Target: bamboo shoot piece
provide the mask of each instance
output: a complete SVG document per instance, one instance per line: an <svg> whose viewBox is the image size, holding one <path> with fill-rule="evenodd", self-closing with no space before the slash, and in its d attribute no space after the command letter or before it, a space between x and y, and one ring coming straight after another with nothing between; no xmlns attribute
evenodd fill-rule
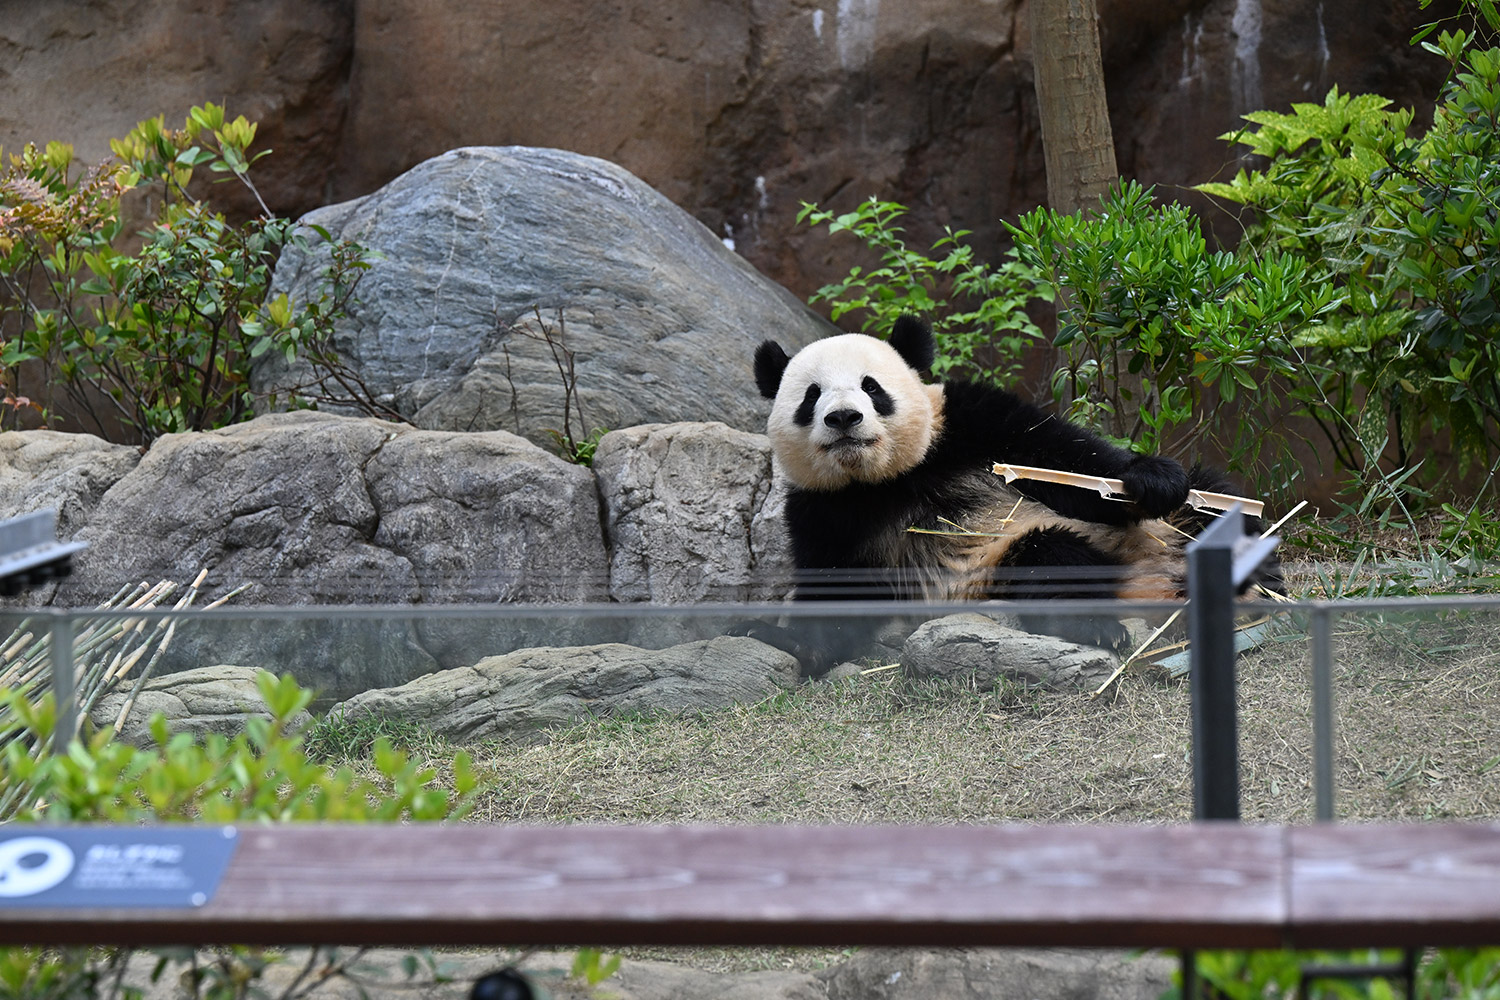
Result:
<svg viewBox="0 0 1500 1000"><path fill-rule="evenodd" d="M1007 483L1020 479L1041 481L1093 490L1106 499L1128 502L1132 499L1124 492L1124 484L1120 479L1044 468L995 463L992 468L993 473L1004 477ZM1261 501L1229 494L1197 490L1189 490L1188 504L1199 509L1227 510L1239 503L1247 515L1260 517L1265 506Z"/></svg>

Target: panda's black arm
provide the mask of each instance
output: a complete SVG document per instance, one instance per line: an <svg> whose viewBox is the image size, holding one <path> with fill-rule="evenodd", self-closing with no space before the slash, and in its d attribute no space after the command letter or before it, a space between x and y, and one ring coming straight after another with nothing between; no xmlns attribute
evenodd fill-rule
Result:
<svg viewBox="0 0 1500 1000"><path fill-rule="evenodd" d="M1157 456L1142 456L1115 446L1089 430L1063 420L1010 394L984 386L948 385L943 449L961 449L968 461L988 461L1041 467L1122 479L1133 504L1106 499L1093 490L1029 480L1017 480L1012 487L1068 517L1116 525L1169 514L1185 503L1189 486L1186 470L1174 460Z"/></svg>

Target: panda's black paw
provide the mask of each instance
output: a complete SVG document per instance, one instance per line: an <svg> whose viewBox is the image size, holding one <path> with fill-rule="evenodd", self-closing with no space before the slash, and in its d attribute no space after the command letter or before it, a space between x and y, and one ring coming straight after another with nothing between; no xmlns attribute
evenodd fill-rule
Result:
<svg viewBox="0 0 1500 1000"><path fill-rule="evenodd" d="M1189 490L1188 474L1181 464L1172 459L1156 456L1137 456L1120 475L1126 492L1147 517L1162 517L1175 511L1186 503Z"/></svg>
<svg viewBox="0 0 1500 1000"><path fill-rule="evenodd" d="M1111 617L1094 615L1026 614L1017 617L1022 628L1035 634L1050 635L1068 642L1108 649L1121 656L1127 655L1132 645L1130 633L1123 623Z"/></svg>
<svg viewBox="0 0 1500 1000"><path fill-rule="evenodd" d="M784 645L796 642L790 631L780 626L760 620L744 620L731 625L724 630L725 636L754 638L787 652L792 652Z"/></svg>
<svg viewBox="0 0 1500 1000"><path fill-rule="evenodd" d="M816 677L828 671L833 665L829 657L800 631L759 620L746 620L733 624L724 630L725 636L736 636L753 638L788 654L797 659L804 677Z"/></svg>

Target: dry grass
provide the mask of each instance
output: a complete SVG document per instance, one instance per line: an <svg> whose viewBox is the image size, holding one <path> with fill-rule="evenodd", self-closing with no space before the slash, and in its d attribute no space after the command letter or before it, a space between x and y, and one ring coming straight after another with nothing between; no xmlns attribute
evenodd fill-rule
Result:
<svg viewBox="0 0 1500 1000"><path fill-rule="evenodd" d="M1144 815L1159 819L1175 818L1169 795L1154 803L1135 802L1133 782L1137 775L1158 774L1185 792L1186 728L1173 724L1153 732L1176 696L1170 689L1133 687L1111 703L1026 691L981 692L953 685L918 685L887 675L808 686L759 704L681 718L606 720L573 727L540 748L487 748L496 791L482 803L480 818L500 822L827 823L990 822L1000 820L1054 821Z"/></svg>
<svg viewBox="0 0 1500 1000"><path fill-rule="evenodd" d="M480 800L473 819L488 822L569 823L838 823L1175 822L1190 819L1189 688L1130 673L1098 701L1078 693L917 683L888 672L787 691L762 703L685 716L599 718L559 731L542 747L492 743L468 748L493 789ZM1346 618L1336 627L1337 809L1340 818L1360 820L1495 818L1500 807L1500 615L1442 614ZM1241 791L1245 820L1307 823L1313 815L1309 656L1302 626L1289 618L1281 624L1278 641L1240 658ZM453 749L428 737L414 749L439 758Z"/></svg>

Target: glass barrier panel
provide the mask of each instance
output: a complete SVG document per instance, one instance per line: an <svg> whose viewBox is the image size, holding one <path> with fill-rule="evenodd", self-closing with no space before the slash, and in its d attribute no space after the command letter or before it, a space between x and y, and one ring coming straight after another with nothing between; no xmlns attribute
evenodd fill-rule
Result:
<svg viewBox="0 0 1500 1000"><path fill-rule="evenodd" d="M1342 612L1332 620L1335 798L1335 816L1341 820L1491 820L1500 813L1500 606L1491 601L1454 602L1416 600Z"/></svg>
<svg viewBox="0 0 1500 1000"><path fill-rule="evenodd" d="M134 743L148 742L147 721L162 712L174 731L235 733L259 703L255 672L289 675L312 694L310 746L364 753L382 732L438 757L464 747L480 756L495 787L482 815L497 822L1178 822L1193 816L1191 653L1181 605L1082 601L932 603L833 601L792 604L222 608L205 611L7 611L0 619L0 689L34 702L55 689L49 646L60 623L73 633L74 703L84 732L107 729ZM1500 604L1423 602L1245 605L1236 621L1240 816L1250 822L1304 823L1316 818L1319 787L1315 701L1316 621L1323 617L1331 675L1333 784L1326 794L1340 820L1479 818L1500 813L1500 737L1492 660L1500 631ZM0 724L13 739L17 715L9 704Z"/></svg>

